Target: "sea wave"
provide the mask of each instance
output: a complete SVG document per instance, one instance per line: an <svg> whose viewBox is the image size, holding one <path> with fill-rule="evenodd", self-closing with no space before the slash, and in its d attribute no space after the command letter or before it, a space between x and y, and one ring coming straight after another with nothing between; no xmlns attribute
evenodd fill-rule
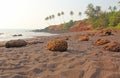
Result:
<svg viewBox="0 0 120 78"><path fill-rule="evenodd" d="M3 29L5 30L0 30L0 41L5 41L12 40L19 39L32 38L40 36L48 36L55 35L57 34L52 34L44 32L31 32L28 30L14 29Z"/></svg>

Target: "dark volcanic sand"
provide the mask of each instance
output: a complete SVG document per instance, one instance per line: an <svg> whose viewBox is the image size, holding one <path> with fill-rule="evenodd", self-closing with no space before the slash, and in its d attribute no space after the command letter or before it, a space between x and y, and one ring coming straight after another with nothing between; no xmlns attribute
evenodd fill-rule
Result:
<svg viewBox="0 0 120 78"><path fill-rule="evenodd" d="M78 39L82 34L91 33L95 33L93 32L88 31L88 32L68 33L62 34L59 36L45 37L41 37L33 39L27 40L30 44L31 41L31 44L26 46L27 47L14 48L10 48L0 47L0 78L120 78L120 53L118 52L114 52L104 51L102 47L104 46L100 45L102 46L97 46L93 45L93 41L100 38L106 38L111 41L115 41L120 42L120 31L114 32L114 35L108 36L98 36L100 35L91 36L89 41L79 41ZM55 52L49 51L45 49L45 46L48 41L49 40L57 38L64 38L68 37L69 35L69 40L67 40L68 44L68 50L64 52ZM38 41L38 43L36 43L32 44L32 41Z"/></svg>

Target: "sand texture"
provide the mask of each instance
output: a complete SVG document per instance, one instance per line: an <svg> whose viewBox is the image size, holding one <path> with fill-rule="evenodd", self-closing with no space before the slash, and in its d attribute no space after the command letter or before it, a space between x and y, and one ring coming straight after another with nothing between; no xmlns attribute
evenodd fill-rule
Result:
<svg viewBox="0 0 120 78"><path fill-rule="evenodd" d="M114 41L120 43L120 31L113 32L114 35L106 36L100 36L99 34L95 34L96 32L97 31L91 32L93 31L88 31L86 32L79 32L65 33L58 36L44 37L40 37L32 39L26 40L28 44L28 45L24 47L14 48L6 48L3 46L0 47L0 78L120 78L120 52L113 52L104 50L103 47L105 45L94 45L94 41L95 41L98 39L107 39L110 41ZM67 51L62 52L56 51L50 51L45 49L45 47L48 41L53 39L62 39L66 40L68 44L68 48ZM88 35L89 36L89 40L87 41L80 41L79 38L84 35Z"/></svg>

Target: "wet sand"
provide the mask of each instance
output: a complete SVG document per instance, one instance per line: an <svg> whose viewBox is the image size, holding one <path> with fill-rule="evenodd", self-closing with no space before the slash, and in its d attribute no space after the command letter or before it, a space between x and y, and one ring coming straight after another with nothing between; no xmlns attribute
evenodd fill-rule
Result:
<svg viewBox="0 0 120 78"><path fill-rule="evenodd" d="M120 31L114 32L113 31L114 35L106 36L102 36L96 35L90 36L90 40L88 41L79 41L79 39L78 39L81 35L88 34L94 34L97 32L86 31L88 32L79 32L65 33L58 36L42 37L26 40L29 44L27 46L18 48L10 48L0 47L0 78L120 78L120 53L118 52L112 52L103 50L103 45L99 46L95 46L93 43L96 39L103 38L105 38L111 41L116 41L120 43ZM68 38L68 40L66 40L68 43L68 50L64 52L54 51L49 51L45 49L45 47L48 41L52 39L57 39L60 38L64 39Z"/></svg>

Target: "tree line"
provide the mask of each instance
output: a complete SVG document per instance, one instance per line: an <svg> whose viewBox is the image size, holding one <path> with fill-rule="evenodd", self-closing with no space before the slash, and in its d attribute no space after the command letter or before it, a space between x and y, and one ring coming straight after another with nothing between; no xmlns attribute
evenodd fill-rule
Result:
<svg viewBox="0 0 120 78"><path fill-rule="evenodd" d="M116 6L109 6L108 11L103 11L101 10L101 6L95 6L92 4L88 4L87 8L85 12L85 13L88 17L86 20L90 22L92 26L92 28L99 29L109 27L119 27L120 29L120 10L118 10ZM65 23L65 21L66 20L62 19L63 20L62 24L63 23L69 27L74 24L74 21L72 20L69 21L71 22ZM55 15L53 14L53 15L48 16L44 19L47 21L50 20L50 21L54 19L55 19ZM62 11L57 14L56 15L56 16L64 18L65 13ZM74 12L72 11L71 10L69 14L72 16L74 15ZM80 16L83 14L80 12L77 14ZM118 3L120 7L120 0Z"/></svg>
<svg viewBox="0 0 120 78"><path fill-rule="evenodd" d="M60 12L59 12L55 15L53 14L46 17L45 18L45 22L46 20L48 23L48 25L50 25L49 22L48 21L54 20L56 18L54 17L59 17L61 22L61 23L65 24L66 23L64 19L64 17L65 13L62 11ZM71 17L75 14L74 13L73 11L69 11L71 12L69 13ZM80 16L83 14L80 12L77 14ZM70 21L74 19L72 17ZM61 19L61 17L62 17L62 18Z"/></svg>
<svg viewBox="0 0 120 78"><path fill-rule="evenodd" d="M93 4L89 4L87 7L87 11L86 9L85 13L88 17L87 21L88 19L91 23L93 28L98 29L109 27L119 27L120 29L120 10L118 10L116 6L109 6L108 10L110 11L102 11L100 6L94 6ZM120 5L120 2L118 2L119 3Z"/></svg>

